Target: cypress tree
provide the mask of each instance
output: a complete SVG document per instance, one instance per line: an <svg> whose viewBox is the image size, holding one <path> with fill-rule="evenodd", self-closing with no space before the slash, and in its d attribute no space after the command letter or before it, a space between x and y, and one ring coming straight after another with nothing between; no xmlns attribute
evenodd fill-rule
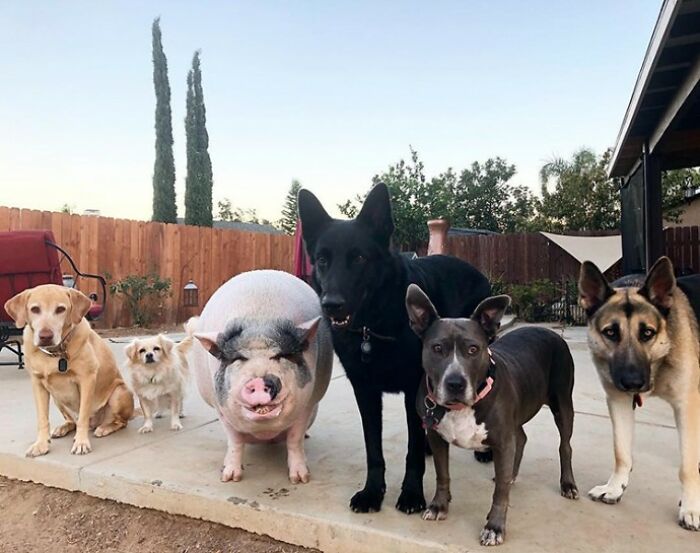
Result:
<svg viewBox="0 0 700 553"><path fill-rule="evenodd" d="M297 179L293 179L282 209L282 216L279 222L279 226L286 234L293 235L296 229L296 225L298 216L297 209L297 201L298 193L301 188L301 184Z"/></svg>
<svg viewBox="0 0 700 553"><path fill-rule="evenodd" d="M186 211L185 220L186 224L212 227L213 222L212 209L212 194L213 182L211 161L208 151L209 138L206 128L206 114L201 79L200 54L198 50L194 55L191 69L188 73L187 84L186 116L185 121L187 148L187 168L185 202Z"/></svg>
<svg viewBox="0 0 700 553"><path fill-rule="evenodd" d="M177 213L175 191L175 171L173 153L173 138L170 101L171 97L167 67L167 59L163 51L160 19L156 18L152 25L152 43L153 77L156 98L155 125L156 138L155 143L155 157L153 177L153 204L152 221L175 223L177 218Z"/></svg>

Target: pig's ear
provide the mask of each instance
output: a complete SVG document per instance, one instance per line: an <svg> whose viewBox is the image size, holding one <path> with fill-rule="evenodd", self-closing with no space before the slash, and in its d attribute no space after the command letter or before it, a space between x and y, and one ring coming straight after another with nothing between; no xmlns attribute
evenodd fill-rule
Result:
<svg viewBox="0 0 700 553"><path fill-rule="evenodd" d="M310 343L315 337L318 331L319 325L321 323L322 317L318 316L318 317L300 324L296 326L297 334L302 349L304 352L308 348Z"/></svg>
<svg viewBox="0 0 700 553"><path fill-rule="evenodd" d="M202 333L195 333L194 336L201 343L205 350L206 350L217 359L221 359L222 353L217 343L217 339L220 333L216 332L204 332Z"/></svg>

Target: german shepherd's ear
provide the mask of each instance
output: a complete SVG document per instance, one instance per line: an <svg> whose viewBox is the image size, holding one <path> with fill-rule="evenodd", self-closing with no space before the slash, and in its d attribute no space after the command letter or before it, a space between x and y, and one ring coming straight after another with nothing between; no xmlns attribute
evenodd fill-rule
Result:
<svg viewBox="0 0 700 553"><path fill-rule="evenodd" d="M579 304L586 312L589 317L593 315L599 307L603 305L614 292L607 280L595 264L589 261L585 261L581 266L579 280Z"/></svg>
<svg viewBox="0 0 700 553"><path fill-rule="evenodd" d="M313 248L318 237L326 225L332 221L332 219L315 195L306 189L301 189L298 194L298 215L301 221L302 227L302 235L307 251L313 262Z"/></svg>
<svg viewBox="0 0 700 553"><path fill-rule="evenodd" d="M390 196L387 186L383 183L377 183L370 191L357 217L357 220L370 228L374 236L380 243L383 247L388 248L394 229Z"/></svg>
<svg viewBox="0 0 700 553"><path fill-rule="evenodd" d="M490 297L485 299L479 304L470 318L475 321L478 322L488 337L492 338L496 335L500 327L500 323L504 315L506 310L511 305L511 298L507 295L500 295Z"/></svg>
<svg viewBox="0 0 700 553"><path fill-rule="evenodd" d="M410 284L407 290L406 299L406 306L409 318L409 325L416 335L422 336L435 320L439 318L437 311L429 298L421 288L415 284Z"/></svg>
<svg viewBox="0 0 700 553"><path fill-rule="evenodd" d="M672 263L668 257L664 256L657 260L650 270L644 284L638 292L645 297L666 316L673 303L673 295L676 285L676 280Z"/></svg>

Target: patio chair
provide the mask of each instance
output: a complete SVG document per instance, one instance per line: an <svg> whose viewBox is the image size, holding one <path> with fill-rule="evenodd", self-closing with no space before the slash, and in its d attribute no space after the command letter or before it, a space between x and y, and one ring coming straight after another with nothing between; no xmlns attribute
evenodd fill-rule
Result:
<svg viewBox="0 0 700 553"><path fill-rule="evenodd" d="M20 369L24 368L24 363L21 338L22 329L18 329L4 309L4 304L8 299L25 290L43 284L51 284L64 285L64 281L75 287L81 278L96 279L98 283L101 298L94 293L89 296L94 301L86 317L91 322L99 318L104 310L106 299L106 283L104 277L80 272L67 252L55 243L52 232L47 230L0 232L0 353L4 348L17 356L17 362L0 362L0 366L17 365ZM65 259L70 265L74 274L62 275L61 262Z"/></svg>

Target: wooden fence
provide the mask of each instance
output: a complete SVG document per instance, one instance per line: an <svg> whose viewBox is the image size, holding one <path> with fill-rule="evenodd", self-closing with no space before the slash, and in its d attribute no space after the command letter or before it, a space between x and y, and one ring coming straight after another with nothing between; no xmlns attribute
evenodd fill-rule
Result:
<svg viewBox="0 0 700 553"><path fill-rule="evenodd" d="M153 272L172 281L171 295L164 303L160 322L170 324L182 321L194 313L182 308L182 288L190 278L199 286L199 311L216 289L231 277L249 270L267 268L293 272L294 239L286 235L149 222L0 207L0 231L16 230L47 229L52 231L57 243L70 254L82 272L104 275L109 273L114 281L131 274L143 275ZM100 325L109 328L129 324L129 314L118 298L109 297L106 312ZM93 283L80 282L80 289L87 293L97 291ZM63 267L69 273L67 262Z"/></svg>
<svg viewBox="0 0 700 553"><path fill-rule="evenodd" d="M676 269L684 273L696 273L700 272L700 227L696 226L687 226L683 227L671 227L664 230L664 243L665 253L673 262Z"/></svg>

